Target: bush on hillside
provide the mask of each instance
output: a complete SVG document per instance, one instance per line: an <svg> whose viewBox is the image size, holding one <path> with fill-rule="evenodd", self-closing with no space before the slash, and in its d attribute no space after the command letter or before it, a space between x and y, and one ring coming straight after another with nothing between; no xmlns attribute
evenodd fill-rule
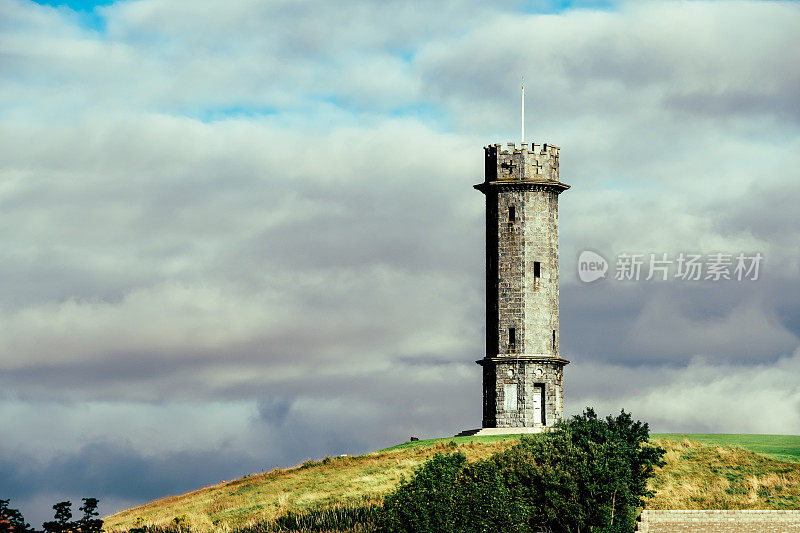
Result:
<svg viewBox="0 0 800 533"><path fill-rule="evenodd" d="M383 520L380 530L386 532L463 532L496 531L529 532L546 530L565 531L598 531L613 532L632 531L637 508L650 493L646 489L647 479L654 474L654 467L663 465L662 457L664 450L648 445L649 429L646 423L636 422L626 413L600 420L590 408L583 413L560 425L556 431L524 438L516 445L483 461L467 465L463 454L438 455L423 465L410 480L404 482L385 499Z"/></svg>
<svg viewBox="0 0 800 533"><path fill-rule="evenodd" d="M466 463L466 456L462 453L458 452L450 455L438 453L422 465L411 479L402 481L397 489L384 499L384 509L389 511L383 515L383 528L387 531L444 532L453 530L453 488L455 479Z"/></svg>
<svg viewBox="0 0 800 533"><path fill-rule="evenodd" d="M605 420L598 419L594 411L589 407L582 415L575 416L564 424L565 432L574 446L579 450L577 467L572 469L577 483L576 497L586 510L587 524L602 526L604 531L632 531L637 507L643 507L645 498L654 494L647 490L647 480L655 474L655 468L666 464L662 459L665 449L648 444L649 430L648 424L633 420L630 414L623 412L616 417L607 416Z"/></svg>

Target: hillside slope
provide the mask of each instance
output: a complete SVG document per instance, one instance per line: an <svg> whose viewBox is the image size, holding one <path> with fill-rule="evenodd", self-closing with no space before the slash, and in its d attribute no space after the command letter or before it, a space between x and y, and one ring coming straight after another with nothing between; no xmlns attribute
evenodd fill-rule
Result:
<svg viewBox="0 0 800 533"><path fill-rule="evenodd" d="M673 434L652 434L650 439L659 439L682 440L686 438L708 445L743 447L751 451L779 460L793 462L800 462L800 435L776 435L754 434Z"/></svg>
<svg viewBox="0 0 800 533"><path fill-rule="evenodd" d="M471 461L482 459L516 442L516 437L462 437L407 443L360 456L329 458L288 469L278 469L209 487L185 494L166 498L120 512L106 519L106 531L120 531L134 526L138 521L147 524L165 524L182 516L193 531L233 528L275 518L288 510L301 510L340 503L379 499L435 452L463 451ZM659 470L651 485L657 493L646 506L653 509L800 509L800 463L781 461L741 447L718 446L711 435L700 436L707 444L678 435L654 435L653 440L667 449L666 466ZM800 459L800 436L781 440L777 456ZM767 436L751 436L741 439L743 444L767 450L775 440ZM721 440L728 444L737 442L732 436L722 436Z"/></svg>

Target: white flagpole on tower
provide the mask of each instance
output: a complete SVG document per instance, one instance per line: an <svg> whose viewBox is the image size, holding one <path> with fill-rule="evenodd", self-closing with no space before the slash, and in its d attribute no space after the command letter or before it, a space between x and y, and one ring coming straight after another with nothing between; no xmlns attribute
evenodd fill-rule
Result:
<svg viewBox="0 0 800 533"><path fill-rule="evenodd" d="M525 132L524 123L525 118L524 113L525 104L524 89L524 75L522 78L521 105L521 143L524 143Z"/></svg>

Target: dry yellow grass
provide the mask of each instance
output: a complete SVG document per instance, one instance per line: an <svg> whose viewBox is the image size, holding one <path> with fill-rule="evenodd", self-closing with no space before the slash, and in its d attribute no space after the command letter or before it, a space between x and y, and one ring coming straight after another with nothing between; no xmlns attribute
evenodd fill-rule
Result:
<svg viewBox="0 0 800 533"><path fill-rule="evenodd" d="M681 443L673 440L661 440L655 441L668 451L664 457L666 464L651 481L650 488L656 491L656 495L648 501L647 508L654 509L800 509L800 464L780 461L737 447L708 446L685 438Z"/></svg>
<svg viewBox="0 0 800 533"><path fill-rule="evenodd" d="M121 531L135 526L140 518L147 525L163 525L171 523L176 517L182 517L192 531L222 531L275 518L290 509L297 510L346 502L378 500L416 467L437 452L461 451L472 461L485 458L515 442L509 439L484 442L473 442L457 439L460 443L454 447L446 441L425 445L386 450L360 456L332 458L287 469L279 469L208 487L179 496L173 496L122 511L105 519L105 531Z"/></svg>

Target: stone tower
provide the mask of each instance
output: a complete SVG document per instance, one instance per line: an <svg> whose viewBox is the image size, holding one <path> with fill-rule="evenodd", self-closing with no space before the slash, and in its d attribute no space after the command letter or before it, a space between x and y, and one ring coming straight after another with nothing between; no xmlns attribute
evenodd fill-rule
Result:
<svg viewBox="0 0 800 533"><path fill-rule="evenodd" d="M485 182L474 186L486 196L486 356L477 362L483 369L483 432L535 432L554 424L563 417L563 366L570 363L559 354L558 196L570 186L559 181L559 148L555 146L522 143L519 147L510 142L505 150L498 144L485 147Z"/></svg>

